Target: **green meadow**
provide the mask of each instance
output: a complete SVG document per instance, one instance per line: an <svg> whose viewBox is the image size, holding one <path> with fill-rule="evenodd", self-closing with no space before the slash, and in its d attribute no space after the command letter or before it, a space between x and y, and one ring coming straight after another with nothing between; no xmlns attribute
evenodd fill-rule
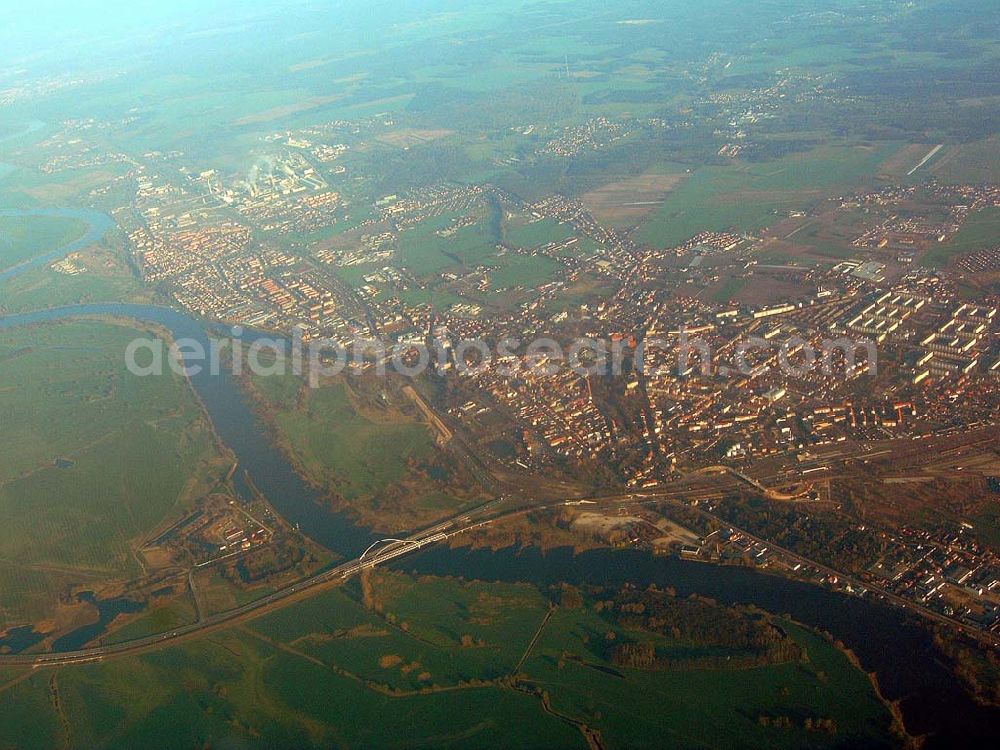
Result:
<svg viewBox="0 0 1000 750"><path fill-rule="evenodd" d="M63 273L48 264L26 269L0 283L0 313L16 313L77 304L110 302L149 301L155 292L144 288L128 267L118 249L124 240L116 229L100 242L72 254L73 263L82 272L74 274ZM0 270L57 250L79 239L88 228L83 221L71 218L38 215L26 217L0 217Z"/></svg>
<svg viewBox="0 0 1000 750"><path fill-rule="evenodd" d="M518 255L508 255L499 259L500 267L491 273L491 280L494 288L502 289L520 286L531 288L539 285L557 276L562 267L559 263L547 257L539 255L526 256Z"/></svg>
<svg viewBox="0 0 1000 750"><path fill-rule="evenodd" d="M1000 207L987 207L972 213L958 232L946 242L937 244L923 257L922 262L932 266L944 266L955 256L1000 246Z"/></svg>
<svg viewBox="0 0 1000 750"><path fill-rule="evenodd" d="M459 214L445 214L424 221L400 234L399 241L398 264L408 268L419 277L427 277L453 267L475 267L488 261L494 257L498 238L494 237L485 220L459 229L449 236L440 236L437 232L448 229L454 219L460 218Z"/></svg>
<svg viewBox="0 0 1000 750"><path fill-rule="evenodd" d="M96 581L140 573L132 545L160 523L189 506L211 463L219 459L209 427L187 382L178 376L140 378L128 373L123 355L130 340L151 335L130 327L87 321L6 330L0 348L0 414L5 442L0 458L0 504L4 509L4 523L0 532L0 603L5 621L21 621L39 616L53 606L60 586L73 581Z"/></svg>
<svg viewBox="0 0 1000 750"><path fill-rule="evenodd" d="M779 623L808 654L803 661L739 670L687 670L648 672L614 666L599 655L599 643L608 638L609 625L591 612L558 610L522 669L541 688L551 695L554 708L600 728L609 747L644 747L817 748L850 746L893 747L889 713L876 697L867 676L853 666L845 655L811 632L787 622ZM805 731L804 717L831 718L838 724L836 736ZM760 725L759 716L793 718L793 726L786 728ZM580 658L566 658L567 652Z"/></svg>
<svg viewBox="0 0 1000 750"><path fill-rule="evenodd" d="M573 229L552 219L545 219L533 221L527 221L522 218L516 218L505 223L505 239L508 245L519 248L532 249L551 242L561 241L573 236L575 233Z"/></svg>
<svg viewBox="0 0 1000 750"><path fill-rule="evenodd" d="M90 203L89 192L95 188L103 186L128 170L119 164L112 164L99 167L84 168L53 173L44 173L24 164L6 175L0 170L0 205L4 208L45 206L62 207L70 205L86 205ZM51 221L55 217L43 217ZM68 218L61 221L74 221Z"/></svg>
<svg viewBox="0 0 1000 750"><path fill-rule="evenodd" d="M150 295L135 278L125 273L100 273L88 272L78 275L67 275L48 268L32 268L0 283L0 312L15 313L79 304L94 303L140 301L148 300Z"/></svg>
<svg viewBox="0 0 1000 750"><path fill-rule="evenodd" d="M28 216L26 217L0 217L0 271L57 250L81 238L88 228L84 221L72 218L43 216Z"/></svg>
<svg viewBox="0 0 1000 750"><path fill-rule="evenodd" d="M308 476L323 485L334 489L349 500L371 497L406 476L408 462L428 457L433 447L433 439L426 425L392 412L376 418L358 408L346 383L336 382L317 389L304 389L300 404L295 386L279 377L257 377L254 386L262 388L275 407L275 420L293 455L300 461Z"/></svg>
<svg viewBox="0 0 1000 750"><path fill-rule="evenodd" d="M963 144L946 146L942 153L927 168L937 179L945 183L964 184L988 184L994 182L1000 169L1000 136L994 135L988 138Z"/></svg>
<svg viewBox="0 0 1000 750"><path fill-rule="evenodd" d="M268 637L290 645L316 659L390 690L407 692L431 688L446 689L471 681L500 679L511 672L547 611L547 600L535 587L525 584L488 584L473 582L463 586L445 579L393 575L377 577L368 610L345 591L330 592L298 608L266 616L252 627Z"/></svg>
<svg viewBox="0 0 1000 750"><path fill-rule="evenodd" d="M731 302L748 284L750 280L740 277L727 277L723 283L718 286L711 294L713 300L721 304L726 304Z"/></svg>
<svg viewBox="0 0 1000 750"><path fill-rule="evenodd" d="M359 386L360 381L346 375L326 380L317 387L308 387L300 377L290 374L253 376L250 386L261 410L274 427L278 443L308 480L359 515L363 524L390 532L403 528L417 528L485 501L476 481L458 464L447 450L436 448L434 430L421 418L409 398L390 385L381 390Z"/></svg>
<svg viewBox="0 0 1000 750"><path fill-rule="evenodd" d="M609 630L624 638L635 635L610 625L587 599L577 606L558 606L546 622L550 604L546 592L530 584L469 582L380 571L371 576L262 617L246 625L158 651L107 662L37 672L19 682L0 685L0 721L5 741L25 750L58 746L96 748L353 748L378 747L503 748L512 747L587 748L577 722L599 732L604 747L894 747L889 714L864 674L830 643L791 622L774 620L806 653L801 660L751 669L647 671L616 667L602 657ZM836 723L836 734L805 730L804 719L817 716ZM765 726L758 717L790 717L790 726ZM512 675L527 652L516 681Z"/></svg>

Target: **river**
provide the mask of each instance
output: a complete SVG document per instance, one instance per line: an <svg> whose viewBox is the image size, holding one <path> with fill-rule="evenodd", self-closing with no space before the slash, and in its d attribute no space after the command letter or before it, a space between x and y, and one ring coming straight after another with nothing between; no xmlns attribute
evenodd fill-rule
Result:
<svg viewBox="0 0 1000 750"><path fill-rule="evenodd" d="M84 209L40 208L30 209L0 209L0 218L7 218L11 217L24 218L36 216L67 218L81 220L88 225L87 231L77 240L61 247L0 271L0 282L7 280L34 268L40 267L101 240L114 225L113 220L105 214L97 211Z"/></svg>
<svg viewBox="0 0 1000 750"><path fill-rule="evenodd" d="M638 551L598 550L574 556L568 549L543 554L537 550L489 552L440 547L422 552L395 565L424 573L490 580L523 581L544 585L565 581L578 584L619 585L624 582L672 586L682 595L700 593L724 603L748 603L778 614L787 613L803 623L829 631L857 654L864 668L875 673L885 697L899 702L909 733L934 735L931 747L976 745L1000 737L1000 710L978 706L961 687L955 675L942 663L927 630L907 613L876 600L857 598L744 568L724 567L649 555ZM300 476L271 438L266 423L257 415L238 381L223 368L215 375L204 369L190 379L220 439L233 451L242 469L233 479L242 498L250 497L249 478L285 519L318 543L349 558L361 552L375 537L345 514L333 512L316 490ZM0 331L18 326L48 323L81 316L111 316L150 322L166 329L176 339L191 338L209 350L209 335L226 329L166 307L128 304L91 304L0 317Z"/></svg>
<svg viewBox="0 0 1000 750"><path fill-rule="evenodd" d="M875 599L863 599L742 567L719 566L671 557L655 557L642 551L600 549L574 555L571 549L558 549L544 554L537 549L489 551L438 547L422 551L395 566L422 574L466 577L489 581L525 581L545 586L562 582L616 587L626 583L674 588L681 597L696 593L711 597L724 604L752 604L775 614L788 614L799 622L829 632L855 653L865 670L876 673L881 692L889 701L898 701L909 734L934 736L926 747L963 747L990 746L1000 734L1000 709L976 705L941 658L925 626L903 610Z"/></svg>
<svg viewBox="0 0 1000 750"><path fill-rule="evenodd" d="M357 527L346 514L333 512L317 490L304 480L270 436L269 428L257 413L236 378L222 366L216 375L206 367L189 377L220 439L235 455L241 469L233 476L237 491L244 500L253 496L248 478L284 518L316 542L348 558L356 556L376 539L370 531ZM169 308L147 305L109 303L81 305L0 317L0 330L17 326L52 322L80 316L111 316L149 322L166 329L175 340L188 339L196 341L208 352L210 333L226 334L227 329L197 320L186 314Z"/></svg>

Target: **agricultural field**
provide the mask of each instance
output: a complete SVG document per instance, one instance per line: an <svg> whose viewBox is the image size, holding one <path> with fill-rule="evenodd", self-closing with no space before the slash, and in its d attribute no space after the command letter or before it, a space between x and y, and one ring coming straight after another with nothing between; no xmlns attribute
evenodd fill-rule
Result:
<svg viewBox="0 0 1000 750"><path fill-rule="evenodd" d="M211 477L226 471L206 420L186 381L176 376L138 378L127 371L123 354L130 340L150 333L117 324L84 321L5 330L0 350L0 414L6 443L0 459L0 497L5 519L0 536L1 621L5 626L27 622L50 613L59 595L73 585L103 586L107 580L127 578L142 571L134 555L135 543L182 509L190 508Z"/></svg>
<svg viewBox="0 0 1000 750"><path fill-rule="evenodd" d="M583 195L581 199L597 220L603 224L620 229L626 230L638 225L661 205L669 194L681 185L686 176L683 170L662 168L648 171L636 176L609 183Z"/></svg>
<svg viewBox="0 0 1000 750"><path fill-rule="evenodd" d="M674 246L704 230L719 231L755 232L778 221L790 212L807 210L837 189L859 188L874 184L877 167L899 147L895 143L868 146L831 146L761 164L737 164L721 167L712 166L699 169L668 196L663 204L638 231L638 239L658 247Z"/></svg>
<svg viewBox="0 0 1000 750"><path fill-rule="evenodd" d="M944 183L963 184L986 184L994 182L1000 167L1000 136L995 135L989 138L967 143L946 146L944 153L928 168L934 177Z"/></svg>

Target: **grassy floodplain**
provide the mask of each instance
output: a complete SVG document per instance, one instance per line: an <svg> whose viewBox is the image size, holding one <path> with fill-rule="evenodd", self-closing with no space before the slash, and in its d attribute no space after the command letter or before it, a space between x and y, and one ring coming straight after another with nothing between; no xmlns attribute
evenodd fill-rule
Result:
<svg viewBox="0 0 1000 750"><path fill-rule="evenodd" d="M811 632L787 622L781 625L809 655L807 661L740 670L701 670L653 673L616 668L621 678L602 671L612 665L593 656L592 640L605 637L604 624L589 613L558 611L523 669L551 694L554 708L600 727L610 747L702 747L709 736L711 745L723 747L783 747L890 746L887 709L876 700L870 681L843 654ZM761 725L757 717L778 715L834 717L839 729L835 737L806 731L800 725L785 729ZM584 662L559 657L567 649L584 655Z"/></svg>
<svg viewBox="0 0 1000 750"><path fill-rule="evenodd" d="M49 268L34 268L4 282L0 282L0 312L17 313L76 304L139 301L147 301L152 295L122 268L110 270L105 266L98 270L73 276L67 275Z"/></svg>
<svg viewBox="0 0 1000 750"><path fill-rule="evenodd" d="M84 221L71 218L47 216L28 216L26 217L0 217L0 270L4 270L28 261L74 242L85 234L87 227Z"/></svg>
<svg viewBox="0 0 1000 750"><path fill-rule="evenodd" d="M148 301L153 295L132 273L118 249L123 240L118 232L112 232L101 241L74 252L67 258L76 272L72 274L60 270L51 263L19 270L15 275L0 282L0 313L17 313L76 304L105 302ZM89 228L83 220L68 217L36 215L23 217L0 217L0 272L65 247L83 237ZM0 202L6 202L6 196L0 195Z"/></svg>
<svg viewBox="0 0 1000 750"><path fill-rule="evenodd" d="M123 355L130 340L148 333L126 326L92 320L6 330L0 348L0 421L3 425L4 449L0 456L0 500L4 521L0 530L0 604L3 623L29 621L48 613L67 586L85 581L95 586L110 578L126 578L142 572L133 554L133 544L166 519L192 503L209 466L219 458L210 429L187 382L178 376L139 378L128 373Z"/></svg>
<svg viewBox="0 0 1000 750"><path fill-rule="evenodd" d="M277 441L306 480L328 494L335 504L358 514L361 524L388 532L423 526L486 500L479 487L445 448L436 448L436 434L398 384L385 382L377 387L365 387L365 378L356 379L345 373L314 388L294 374L252 376L249 386L261 411L274 430Z"/></svg>
<svg viewBox="0 0 1000 750"><path fill-rule="evenodd" d="M237 748L413 747L415 737L440 748L586 748L578 722L598 731L607 747L780 747L891 746L890 718L867 677L830 643L791 622L774 620L807 654L802 660L750 669L705 669L653 672L616 667L601 656L609 629L630 637L599 614L592 601L551 610L548 593L531 584L470 582L381 571L371 577L263 617L243 627L156 652L103 663L38 672L0 691L0 726L9 728L4 739L25 750L58 746L95 748L223 746ZM836 721L836 735L805 731L801 717L819 716ZM793 717L791 728L761 725L758 715ZM30 710L33 722L17 720ZM520 663L519 679L510 679Z"/></svg>
<svg viewBox="0 0 1000 750"><path fill-rule="evenodd" d="M362 414L352 402L349 386L340 383L305 392L305 408L279 412L277 422L310 475L322 478L323 482L335 486L349 499L373 495L404 476L407 460L426 457L432 447L432 439L426 426L412 421L378 420Z"/></svg>
<svg viewBox="0 0 1000 750"><path fill-rule="evenodd" d="M293 374L253 376L252 385L261 407L277 432L277 439L307 479L363 515L364 521L390 530L419 526L482 500L473 484L457 482L455 469L435 446L435 436L430 426L419 419L409 399L391 388L362 391L352 379L342 375L313 389Z"/></svg>

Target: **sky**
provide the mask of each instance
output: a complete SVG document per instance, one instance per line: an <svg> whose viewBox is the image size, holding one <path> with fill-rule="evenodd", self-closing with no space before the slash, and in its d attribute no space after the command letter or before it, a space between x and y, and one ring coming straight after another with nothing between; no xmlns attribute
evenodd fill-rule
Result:
<svg viewBox="0 0 1000 750"><path fill-rule="evenodd" d="M0 0L0 74L25 67L34 68L33 72L54 73L75 70L74 62L86 59L89 64L104 57L104 66L109 68L128 63L131 57L165 52L176 41L237 33L251 25L266 29L268 20L299 18L305 31L311 29L309 18L322 18L326 29L342 29L355 35L430 14L460 11L470 3L490 0L156 0Z"/></svg>
<svg viewBox="0 0 1000 750"><path fill-rule="evenodd" d="M120 44L152 35L157 36L244 21L255 16L268 15L287 6L306 4L298 0L120 0L34 0L29 3L22 0L0 0L0 68L42 56L71 54L89 45ZM314 3L333 7L344 4L340 2Z"/></svg>

